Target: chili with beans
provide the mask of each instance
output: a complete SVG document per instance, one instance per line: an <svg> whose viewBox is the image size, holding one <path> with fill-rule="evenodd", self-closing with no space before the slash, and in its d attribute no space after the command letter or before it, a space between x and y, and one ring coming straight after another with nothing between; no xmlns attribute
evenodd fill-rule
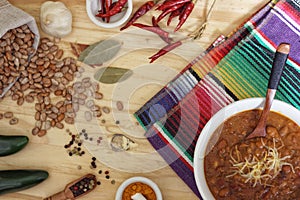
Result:
<svg viewBox="0 0 300 200"><path fill-rule="evenodd" d="M217 142L210 150L205 158L204 164L207 183L212 193L216 199L233 200L251 199L278 200L300 199L300 127L294 122L288 118L276 112L270 112L267 122L267 136L264 138L255 138L247 140L243 140L246 134L250 133L255 127L260 116L261 110L251 110L236 114L227 120L218 128L214 134L220 134Z"/></svg>

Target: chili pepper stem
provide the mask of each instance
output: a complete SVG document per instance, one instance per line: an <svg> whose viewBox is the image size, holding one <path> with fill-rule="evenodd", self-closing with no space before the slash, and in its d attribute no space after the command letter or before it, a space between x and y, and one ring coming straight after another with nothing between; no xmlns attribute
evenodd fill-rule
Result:
<svg viewBox="0 0 300 200"><path fill-rule="evenodd" d="M194 39L195 40L199 39L202 35L204 32L206 28L207 23L208 22L204 21L199 28L198 28L194 31L188 35L190 37Z"/></svg>
<svg viewBox="0 0 300 200"><path fill-rule="evenodd" d="M190 34L189 33L189 37L191 37L196 40L197 39L199 39L202 35L204 31L205 30L208 23L208 18L211 13L214 6L216 2L216 0L213 0L213 1L206 15L204 20L199 28L198 28Z"/></svg>

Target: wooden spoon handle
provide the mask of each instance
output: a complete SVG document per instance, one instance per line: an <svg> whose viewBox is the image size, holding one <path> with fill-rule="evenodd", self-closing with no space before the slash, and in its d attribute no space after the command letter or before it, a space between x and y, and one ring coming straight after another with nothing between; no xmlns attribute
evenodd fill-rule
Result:
<svg viewBox="0 0 300 200"><path fill-rule="evenodd" d="M264 120L260 120L264 122L260 122L264 124L266 123L267 116L269 112L274 98L277 90L278 85L280 81L283 70L285 66L286 62L290 49L290 45L285 43L281 43L277 48L273 62L270 77L268 84L268 88L266 96L266 99L264 107L261 118L265 119Z"/></svg>
<svg viewBox="0 0 300 200"><path fill-rule="evenodd" d="M264 107L262 115L268 115L269 112L274 98L275 98L276 91L280 81L282 73L286 63L290 49L290 45L285 43L281 43L277 48L273 62L271 71L270 78L268 84L268 88L266 96L265 109Z"/></svg>
<svg viewBox="0 0 300 200"><path fill-rule="evenodd" d="M285 43L281 43L278 47L276 53L275 52L275 57L273 62L272 69L269 81L268 88L269 89L273 89L277 90L278 85L280 81L281 76L286 62L290 49L290 45Z"/></svg>
<svg viewBox="0 0 300 200"><path fill-rule="evenodd" d="M268 90L267 88L266 98L263 110L257 125L253 132L248 134L245 139L248 139L256 137L265 137L266 133L265 129L267 117L270 111L271 106L277 90L278 85L280 81L283 70L290 50L290 45L285 43L281 43L277 48L274 59L268 84Z"/></svg>

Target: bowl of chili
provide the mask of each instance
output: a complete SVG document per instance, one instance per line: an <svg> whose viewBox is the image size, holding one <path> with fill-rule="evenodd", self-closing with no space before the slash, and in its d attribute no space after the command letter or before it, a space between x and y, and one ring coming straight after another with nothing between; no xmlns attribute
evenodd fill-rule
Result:
<svg viewBox="0 0 300 200"><path fill-rule="evenodd" d="M155 183L151 180L145 177L141 177L137 176L138 177L132 177L124 181L119 187L116 194L115 199L116 200L131 200L133 195L141 195L148 200L162 200L162 195L159 188L156 183Z"/></svg>
<svg viewBox="0 0 300 200"><path fill-rule="evenodd" d="M293 192L293 188L299 188L300 184L300 171L299 167L300 157L298 153L300 142L296 139L300 133L300 110L287 103L278 100L274 100L271 109L272 114L276 113L289 121L279 121L267 122L267 132L272 123L281 128L269 137L278 143L283 144L275 147L275 142L264 146L266 138L256 138L255 144L262 143L261 147L254 146L250 151L253 157L258 160L256 167L265 165L257 157L253 156L262 149L267 148L265 149L277 158L272 160L266 153L262 156L267 167L282 167L275 172L270 169L264 168L265 171L260 174L259 179L254 179L257 172L251 176L246 177L246 173L252 170L250 163L255 163L253 159L247 158L245 162L237 163L245 156L240 151L230 147L229 143L232 139L234 145L237 140L244 143L237 148L253 143L254 141L242 140L247 133L244 133L239 139L232 137L240 134L241 129L232 129L225 124L227 122L233 125L234 121L228 121L241 113L251 112L257 112L255 122L250 117L246 122L239 118L235 121L242 126L248 123L252 123L252 127L255 127L265 100L264 98L249 98L232 103L216 113L208 122L203 129L198 139L195 150L194 159L194 173L197 187L203 199L241 199L241 196L248 198L269 199L282 199L283 194L284 196L294 195L295 199L300 198L300 193L297 189ZM226 155L231 164L229 168L227 162L222 159L220 154ZM296 128L292 131L288 132L284 130L285 126L292 126ZM214 176L224 177L223 179L213 178L208 175L210 170ZM211 153L215 151L216 158L207 160ZM228 132L226 140L222 141L226 136L222 137L224 130ZM287 188L288 194L284 194L283 186ZM272 187L269 181L276 181ZM253 197L254 193L261 196ZM228 185L228 189L221 186ZM242 157L237 159L235 155ZM278 138L278 137L282 138L281 142ZM274 191L274 186L278 188ZM279 117L278 120L284 120ZM246 164L250 165L244 168ZM240 165L242 168L237 169ZM271 173L266 175L266 172ZM214 188L211 186L218 186ZM281 197L275 195L282 195ZM291 152L297 152L292 154ZM276 165L270 165L275 163ZM211 181L216 183L210 183Z"/></svg>
<svg viewBox="0 0 300 200"><path fill-rule="evenodd" d="M86 0L86 9L88 16L93 23L100 27L105 28L115 28L120 26L126 22L129 18L131 14L133 9L133 5L132 0Z"/></svg>

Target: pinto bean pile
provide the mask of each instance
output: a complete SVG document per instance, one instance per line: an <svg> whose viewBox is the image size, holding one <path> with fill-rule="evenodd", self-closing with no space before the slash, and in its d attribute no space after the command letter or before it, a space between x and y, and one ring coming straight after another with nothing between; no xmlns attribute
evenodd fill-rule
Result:
<svg viewBox="0 0 300 200"><path fill-rule="evenodd" d="M10 30L6 33L0 39L0 94L4 93L3 89L7 88L11 84L16 81L17 78L20 74L20 72L25 70L29 63L28 61L29 57L34 51L33 44L34 38L34 34L30 30L26 24L18 28Z"/></svg>
<svg viewBox="0 0 300 200"><path fill-rule="evenodd" d="M64 51L60 49L56 41L53 41L48 38L42 38L35 54L32 47L34 35L26 25L9 31L0 39L0 95L4 88L12 82L16 81L12 87L5 95L6 98L10 97L14 101L16 101L17 105L22 106L24 102L31 103L35 103L35 112L34 117L36 121L35 125L32 130L32 135L44 136L51 127L56 127L60 129L64 129L64 123L70 124L74 124L76 115L79 109L79 105L85 105L87 97L93 97L100 100L103 96L99 91L99 86L97 82L93 82L87 77L73 83L75 78L80 78L85 69L78 66L76 60L71 57L63 57ZM97 117L101 117L100 106L96 105L90 101L89 107L93 115ZM32 54L33 56L29 59Z"/></svg>

